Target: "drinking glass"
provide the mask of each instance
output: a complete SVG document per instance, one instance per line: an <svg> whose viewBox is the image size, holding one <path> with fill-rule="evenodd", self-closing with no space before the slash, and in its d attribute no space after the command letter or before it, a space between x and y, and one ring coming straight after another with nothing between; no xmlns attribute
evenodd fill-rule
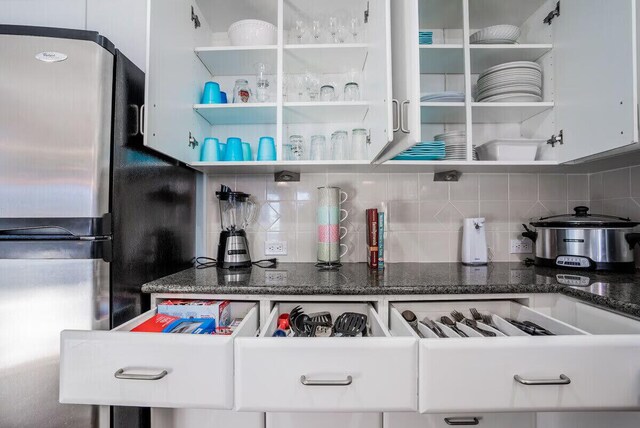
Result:
<svg viewBox="0 0 640 428"><path fill-rule="evenodd" d="M358 160L364 160L368 159L368 134L366 129L358 128L352 130L352 140L351 149L354 155L353 159Z"/></svg>
<svg viewBox="0 0 640 428"><path fill-rule="evenodd" d="M353 42L358 42L358 34L360 34L362 28L362 24L360 20L357 16L355 16L350 18L349 25L349 30L353 37Z"/></svg>
<svg viewBox="0 0 640 428"><path fill-rule="evenodd" d="M269 92L268 94L270 83L266 76L267 66L263 63L258 63L255 65L257 74L256 75L256 102L267 102L269 98Z"/></svg>
<svg viewBox="0 0 640 428"><path fill-rule="evenodd" d="M335 90L334 86L330 85L325 85L321 87L320 92L320 100L324 102L329 102L334 101L335 97Z"/></svg>
<svg viewBox="0 0 640 428"><path fill-rule="evenodd" d="M336 34L338 33L339 25L339 21L337 17L333 16L328 18L328 25L327 27L329 32L331 36L331 42L334 43L338 43L338 40Z"/></svg>
<svg viewBox="0 0 640 428"><path fill-rule="evenodd" d="M341 130L335 132L331 135L331 139L328 152L328 158L335 160L346 160L349 158L349 154L347 148L348 135L347 131Z"/></svg>
<svg viewBox="0 0 640 428"><path fill-rule="evenodd" d="M342 26L339 26L336 34L336 38L338 43L344 43L347 41L349 33L345 27L341 25Z"/></svg>
<svg viewBox="0 0 640 428"><path fill-rule="evenodd" d="M311 138L310 156L310 160L325 160L326 146L326 140L325 136L321 135L313 135Z"/></svg>
<svg viewBox="0 0 640 428"><path fill-rule="evenodd" d="M311 35L312 33L314 43L319 43L321 42L320 38L322 34L322 25L320 20L313 20L312 22L311 31Z"/></svg>
<svg viewBox="0 0 640 428"><path fill-rule="evenodd" d="M308 97L310 101L317 101L320 90L320 82L318 78L311 72L307 72L304 77L305 85Z"/></svg>
<svg viewBox="0 0 640 428"><path fill-rule="evenodd" d="M344 101L359 101L360 97L359 88L358 84L354 82L350 82L345 85L344 90Z"/></svg>
<svg viewBox="0 0 640 428"><path fill-rule="evenodd" d="M285 145L285 159L292 161L298 161L303 160L304 156L304 137L300 135L291 135L289 138L289 144Z"/></svg>
<svg viewBox="0 0 640 428"><path fill-rule="evenodd" d="M298 44L302 44L303 42L303 38L307 31L306 23L302 20L296 20L295 22L295 26L293 29L293 33L295 37Z"/></svg>
<svg viewBox="0 0 640 428"><path fill-rule="evenodd" d="M249 89L248 81L244 79L237 79L235 83L234 91L233 96L233 103L246 103L250 102L251 94L250 87Z"/></svg>

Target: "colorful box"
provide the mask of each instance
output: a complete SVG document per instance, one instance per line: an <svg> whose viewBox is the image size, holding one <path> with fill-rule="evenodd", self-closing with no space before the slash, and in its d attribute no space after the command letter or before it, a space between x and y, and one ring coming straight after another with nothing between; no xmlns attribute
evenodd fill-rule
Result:
<svg viewBox="0 0 640 428"><path fill-rule="evenodd" d="M214 319L217 326L222 327L230 326L231 321L230 302L226 301L194 300L167 300L158 305L158 314L163 314L185 319L191 318L202 319Z"/></svg>

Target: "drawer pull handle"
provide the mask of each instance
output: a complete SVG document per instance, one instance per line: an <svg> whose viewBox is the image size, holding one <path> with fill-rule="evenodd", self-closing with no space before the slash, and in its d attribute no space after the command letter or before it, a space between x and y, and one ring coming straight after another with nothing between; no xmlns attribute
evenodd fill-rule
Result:
<svg viewBox="0 0 640 428"><path fill-rule="evenodd" d="M468 426L479 425L480 421L478 417L471 417L473 418L465 417L454 417L450 418L444 418L444 420L447 425L456 426Z"/></svg>
<svg viewBox="0 0 640 428"><path fill-rule="evenodd" d="M565 375L561 374L558 379L525 379L518 375L515 375L514 378L517 382L523 385L567 385L571 383L571 379Z"/></svg>
<svg viewBox="0 0 640 428"><path fill-rule="evenodd" d="M345 380L312 380L307 378L307 377L303 375L299 378L301 383L306 386L346 386L351 385L353 380L352 376L347 376Z"/></svg>
<svg viewBox="0 0 640 428"><path fill-rule="evenodd" d="M121 368L114 373L114 376L119 379L134 380L147 380L151 381L155 380L159 380L163 378L168 374L167 370L163 370L157 374L145 374L125 373L125 370Z"/></svg>

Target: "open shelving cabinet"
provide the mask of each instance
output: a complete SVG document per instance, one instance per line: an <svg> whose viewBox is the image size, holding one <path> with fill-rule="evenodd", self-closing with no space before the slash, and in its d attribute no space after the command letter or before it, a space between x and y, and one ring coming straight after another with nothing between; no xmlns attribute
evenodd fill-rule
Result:
<svg viewBox="0 0 640 428"><path fill-rule="evenodd" d="M192 0L184 2L169 0L148 0L148 50L145 114L145 145L203 171L262 171L286 166L290 169L309 170L318 167L369 165L388 145L392 138L393 115L391 99L390 0L324 0L320 6L315 0ZM368 159L323 161L284 161L283 147L290 135L299 134L305 137L307 160L311 135L324 134L328 145L332 131L347 130L351 144L351 131L356 128L365 128L369 134ZM363 23L363 30L357 40L350 40L343 43L298 43L290 32L297 19L325 18L334 11L341 16L358 16ZM238 137L251 144L254 160L260 136L273 136L277 147L277 160L268 162L199 162L203 138L215 137L224 143L228 137ZM289 76L302 74L308 71L318 75L322 84L336 82L336 93L341 95L347 74L356 77L360 88L360 101L332 101L328 102L288 99L287 83ZM231 24L242 19L261 19L277 26L277 44L268 46L230 46L227 30ZM235 79L247 79L251 88L255 88L256 63L266 64L270 82L270 95L267 103L232 104ZM231 104L200 104L202 89L206 81L217 81Z"/></svg>
<svg viewBox="0 0 640 428"><path fill-rule="evenodd" d="M543 21L556 8L557 0L407 0L392 2L393 56L393 84L394 104L398 106L399 126L394 127L394 143L375 161L386 165L476 166L549 166L571 163L637 146L638 138L637 100L636 7L634 0L623 0L607 3L605 13L599 0L561 0L560 14L549 23ZM490 67L513 61L534 61L543 68L543 102L474 102L473 89L481 72ZM563 135L563 144L546 145L539 150L537 160L531 162L473 161L472 147L499 138L527 138L548 140ZM395 156L418 142L433 140L434 134L463 129L467 134L466 159L439 161L391 161ZM517 45L474 45L469 42L470 36L479 29L498 24L518 25L523 32ZM421 93L445 91L465 92L465 101L457 103L421 102ZM434 45L420 45L418 35L421 30L433 31ZM614 47L615 55L609 54Z"/></svg>

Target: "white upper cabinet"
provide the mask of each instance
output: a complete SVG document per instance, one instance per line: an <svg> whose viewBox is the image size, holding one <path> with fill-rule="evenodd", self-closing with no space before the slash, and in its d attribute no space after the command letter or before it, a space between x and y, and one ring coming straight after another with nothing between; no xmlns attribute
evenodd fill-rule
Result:
<svg viewBox="0 0 640 428"><path fill-rule="evenodd" d="M638 141L637 111L636 46L635 0L608 1L604 0L561 0L561 14L552 22L554 41L556 104L555 111L557 132L563 132L564 143L558 147L561 161L570 161L622 148Z"/></svg>
<svg viewBox="0 0 640 428"><path fill-rule="evenodd" d="M393 3L392 14L394 97L399 103L395 140L379 160L388 161L419 141L432 141L437 134L452 131L467 132L457 143L467 147L461 158L436 161L391 162L404 164L459 165L556 165L607 155L631 148L638 141L636 7L635 0L561 0L556 17L557 0L408 0ZM542 71L542 86L539 99L515 99L500 101L476 100L478 81L484 71L491 67L514 61L535 61ZM476 161L474 148L497 139L534 139L542 142L534 161ZM470 36L485 27L503 24L514 25L522 30L517 44L470 44ZM459 98L434 101L424 96L445 91L458 92ZM433 32L432 42L418 39L418 31ZM562 144L543 144L561 136ZM497 82L482 82L486 89Z"/></svg>
<svg viewBox="0 0 640 428"><path fill-rule="evenodd" d="M145 145L202 170L232 169L257 172L260 167L337 165L370 164L393 138L390 0L325 0L321 6L313 0L204 0L190 1L168 0L148 0L147 85ZM276 41L273 45L237 46L229 39L227 31L232 23L246 19L256 19L268 22L278 28ZM201 161L200 154L203 140L213 136L224 143L229 137L237 137L251 145L252 162ZM227 95L228 104L201 104L202 89L207 81L216 81ZM264 136L274 138L277 156L275 161L256 163L259 139ZM248 103L232 103L235 84L238 79L247 81L252 94ZM268 85L266 98L256 96L258 64L264 64ZM303 136L303 151L300 157L291 156L289 143L291 136ZM318 157L311 147L312 136L325 136L324 150ZM359 93L354 97L345 96L345 85L355 82ZM331 142L335 131L346 131L348 137L341 142ZM320 97L321 86L333 87L333 96ZM362 156L356 156L358 143L364 147ZM355 129L365 138L353 138ZM342 150L332 150L334 145L343 144Z"/></svg>

